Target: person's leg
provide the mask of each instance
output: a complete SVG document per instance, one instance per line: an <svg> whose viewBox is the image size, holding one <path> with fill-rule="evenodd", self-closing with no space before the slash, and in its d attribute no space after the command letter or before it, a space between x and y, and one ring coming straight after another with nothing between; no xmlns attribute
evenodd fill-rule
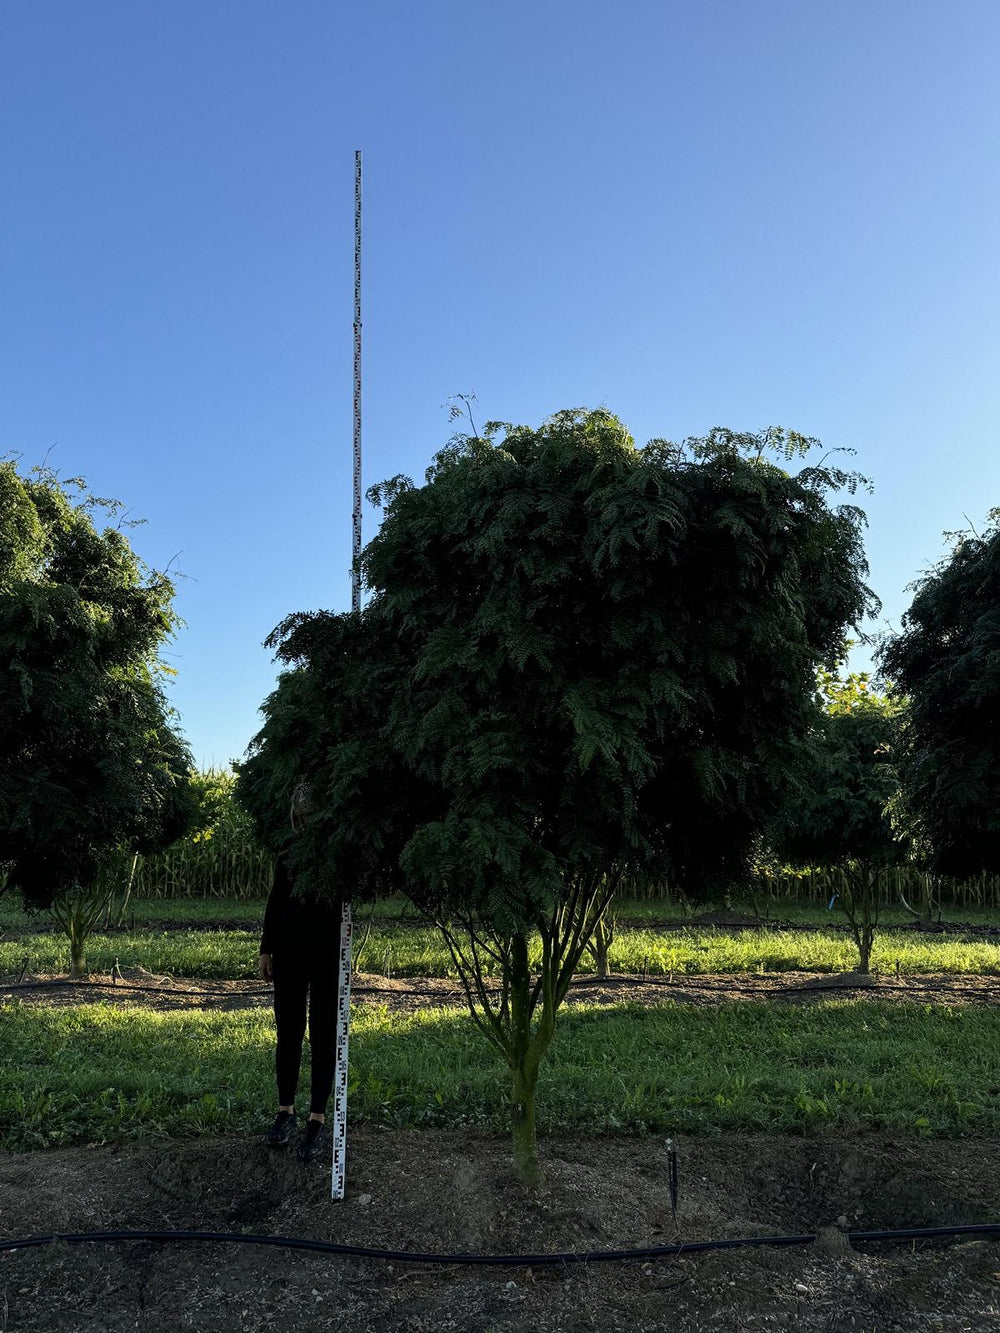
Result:
<svg viewBox="0 0 1000 1333"><path fill-rule="evenodd" d="M275 955L273 962L274 986L274 1010L277 1036L275 1062L279 1109L292 1114L299 1076L303 1043L306 1027L306 1000L309 983L308 969L303 959L293 954Z"/></svg>
<svg viewBox="0 0 1000 1333"><path fill-rule="evenodd" d="M309 970L309 1034L311 1054L311 1082L310 1119L323 1122L335 1075L337 1024L337 1004L339 987L338 956L325 953L312 958Z"/></svg>
<svg viewBox="0 0 1000 1333"><path fill-rule="evenodd" d="M338 979L338 956L327 951L312 957L309 969L309 1023L311 1058L311 1089L310 1112L303 1135L298 1147L298 1156L304 1162L312 1161L321 1151L325 1141L325 1114L335 1075Z"/></svg>

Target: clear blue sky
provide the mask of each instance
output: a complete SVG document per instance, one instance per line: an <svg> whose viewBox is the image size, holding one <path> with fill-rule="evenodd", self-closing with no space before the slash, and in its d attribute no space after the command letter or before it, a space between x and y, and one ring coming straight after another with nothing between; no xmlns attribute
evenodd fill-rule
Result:
<svg viewBox="0 0 1000 1333"><path fill-rule="evenodd" d="M182 569L177 606L188 625L171 647L175 701L197 760L224 762L243 753L275 674L262 638L290 610L349 605L353 149L365 151L365 484L402 471L418 476L451 431L442 404L454 392L476 393L482 415L533 423L563 406L607 404L640 439L782 424L858 450L857 465L876 480L868 545L873 583L893 623L908 603L905 585L943 550L940 534L1000 503L998 189L1000 5L994 0L545 0L324 3L301 0L6 0L0 7L0 448L78 474L149 521L133 538L148 562Z"/></svg>

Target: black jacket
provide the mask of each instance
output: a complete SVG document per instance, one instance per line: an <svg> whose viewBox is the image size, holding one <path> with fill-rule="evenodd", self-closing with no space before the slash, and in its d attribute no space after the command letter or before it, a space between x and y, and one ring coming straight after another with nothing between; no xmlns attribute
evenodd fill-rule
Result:
<svg viewBox="0 0 1000 1333"><path fill-rule="evenodd" d="M320 899L303 897L293 892L294 880L283 858L277 857L272 887L266 904L260 950L263 955L303 950L335 953L339 950L342 902L339 896Z"/></svg>

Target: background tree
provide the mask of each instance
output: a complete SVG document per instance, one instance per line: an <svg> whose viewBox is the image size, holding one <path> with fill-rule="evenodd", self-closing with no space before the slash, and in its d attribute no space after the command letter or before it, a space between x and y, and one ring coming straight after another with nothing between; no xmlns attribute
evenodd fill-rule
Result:
<svg viewBox="0 0 1000 1333"><path fill-rule="evenodd" d="M824 492L856 479L831 468L805 468L795 477L765 455L771 450L784 462L816 443L777 429L757 437L721 431L679 447L660 440L638 450L622 424L607 412L562 412L537 430L493 423L481 437L457 437L436 459L420 489L400 477L371 493L386 509L383 526L362 557L370 603L361 615L292 616L272 636L286 671L264 709L266 721L241 772L240 791L262 830L287 847L307 886L345 885L350 896L400 888L444 931L475 1021L511 1069L511 1122L516 1170L526 1182L538 1179L534 1104L539 1068L574 971L618 888L669 877L693 890L746 872L754 836L782 796L788 762L809 724L816 665L834 658L845 627L869 606L857 508L828 506ZM289 842L284 811L299 780L310 782L316 816L301 838Z"/></svg>
<svg viewBox="0 0 1000 1333"><path fill-rule="evenodd" d="M611 904L597 925L586 945L586 950L594 960L595 973L598 978L607 978L611 975L610 955L617 929L617 917Z"/></svg>
<svg viewBox="0 0 1000 1333"><path fill-rule="evenodd" d="M952 554L918 583L913 602L903 618L901 634L883 644L880 653L881 672L907 700L897 755L902 787L901 812L934 872L964 879L979 872L1000 873L1000 560L1000 510L993 510L984 534L958 533Z"/></svg>
<svg viewBox="0 0 1000 1333"><path fill-rule="evenodd" d="M842 880L836 901L847 917L859 954L859 972L867 976L878 918L880 878L884 871L906 859L907 845L894 826L890 806L899 786L892 760L892 748L898 729L899 708L892 700L873 691L867 674L852 674L843 679L826 670L820 673L815 716L810 733L802 749L789 802L772 826L770 847L779 858L797 866L821 865L840 869Z"/></svg>
<svg viewBox="0 0 1000 1333"><path fill-rule="evenodd" d="M50 470L36 469L23 478L12 461L0 462L0 861L27 904L45 908L56 903L71 939L73 972L84 969L83 941L96 899L104 898L117 865L169 842L183 831L192 813L188 749L173 727L160 684L159 647L175 627L170 580L145 568L119 527L95 528L94 513L118 514L121 504L92 497L79 479L62 482Z"/></svg>

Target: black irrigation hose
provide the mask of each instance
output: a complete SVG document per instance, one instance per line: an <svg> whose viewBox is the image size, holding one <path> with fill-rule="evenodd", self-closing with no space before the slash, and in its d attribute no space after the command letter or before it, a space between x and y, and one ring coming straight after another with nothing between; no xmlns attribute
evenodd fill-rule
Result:
<svg viewBox="0 0 1000 1333"><path fill-rule="evenodd" d="M272 994L271 988L210 991L197 989L148 985L137 983L58 979L0 984L0 994L7 994L15 991L75 987L195 996L214 999L247 996L263 997ZM757 992L759 988L735 980L709 983L699 982L683 975L673 980L663 977L579 977L572 982L571 989L607 984L623 989L641 985L681 990L698 990L714 994L729 991ZM927 984L915 981L892 983L873 979L872 988L874 992L890 990L970 993L967 988L945 982ZM772 987L762 995L789 994L811 991L830 991L867 990L866 984L851 985L836 981L806 983ZM381 994L432 997L435 992L419 988L401 988L352 985L353 994ZM992 994L1000 992L1000 986L982 986L975 989L974 994Z"/></svg>
<svg viewBox="0 0 1000 1333"><path fill-rule="evenodd" d="M136 991L180 995L194 995L209 998L220 998L244 996L264 997L273 994L273 988L232 990L221 990L217 991L163 986L153 986L137 983L81 980L57 978L49 980L0 984L0 994L23 990L80 987L86 989L104 988L119 991ZM434 992L418 988L401 988L366 986L352 984L352 994L379 994L433 996Z"/></svg>
<svg viewBox="0 0 1000 1333"><path fill-rule="evenodd" d="M4 985L0 984L0 993L6 994L13 991L58 988L111 989L117 991L126 991L130 990L177 995L195 995L213 998L219 998L227 996L262 995L271 994L270 990L252 990L210 991L133 983L83 980L71 980L64 977L50 980L14 983Z"/></svg>
<svg viewBox="0 0 1000 1333"><path fill-rule="evenodd" d="M679 973L673 980L663 977L582 977L573 981L572 988L606 984L628 986L644 985L685 990L699 990L714 993L736 990L757 992L759 987L741 983L735 979L711 983L701 982ZM829 982L800 983L772 987L761 994L768 995L818 990L845 991L853 989L868 990L866 983L852 984L834 980ZM914 981L903 983L882 981L873 976L871 980L872 991L896 990L955 991L968 993L967 988L947 983L922 983ZM1000 985L978 987L976 993L992 993L1000 991ZM763 975L772 976L781 974L770 973ZM833 977L846 975L833 973Z"/></svg>
<svg viewBox="0 0 1000 1333"><path fill-rule="evenodd" d="M887 990L917 991L957 991L964 994L970 994L968 988L944 982L940 983L922 983L918 982L892 983L872 979L871 988L874 992ZM825 983L803 983L798 985L777 987L772 989L771 993L793 993L799 991L824 991L867 990L868 986L864 983L854 985L834 981ZM976 988L972 993L995 993L1000 990L1000 986L991 985Z"/></svg>
<svg viewBox="0 0 1000 1333"><path fill-rule="evenodd" d="M197 989L149 985L138 983L72 980L64 977L49 980L0 984L0 994L21 991L62 988L105 989L186 996L197 996L214 999L230 997L255 996L263 997L272 993L271 989L254 989L209 991ZM735 983L706 984L688 980L670 981L665 978L584 978L576 979L571 985L571 989L603 984L613 984L623 989L627 986L646 985L680 989L707 991L711 993L728 990L755 990L756 988ZM383 994L433 997L434 992L418 988L373 987L352 985L352 994ZM801 986L775 988L771 991L794 991L810 989L845 989L837 985ZM947 987L926 987L925 989L947 989ZM910 987L893 987L905 990Z"/></svg>
<svg viewBox="0 0 1000 1333"><path fill-rule="evenodd" d="M106 1231L62 1233L0 1241L0 1253L21 1249L40 1247L59 1241L71 1243L126 1241L191 1241L251 1244L397 1262L429 1264L524 1267L539 1267L602 1262L659 1259L703 1252L741 1248L788 1247L813 1244L817 1238L814 1234L723 1239L633 1249L524 1255L445 1254L398 1251L291 1237L177 1230L162 1231ZM848 1242L909 1242L936 1238L966 1236L1000 1236L1000 1224L980 1224L879 1231L861 1231L844 1233Z"/></svg>

